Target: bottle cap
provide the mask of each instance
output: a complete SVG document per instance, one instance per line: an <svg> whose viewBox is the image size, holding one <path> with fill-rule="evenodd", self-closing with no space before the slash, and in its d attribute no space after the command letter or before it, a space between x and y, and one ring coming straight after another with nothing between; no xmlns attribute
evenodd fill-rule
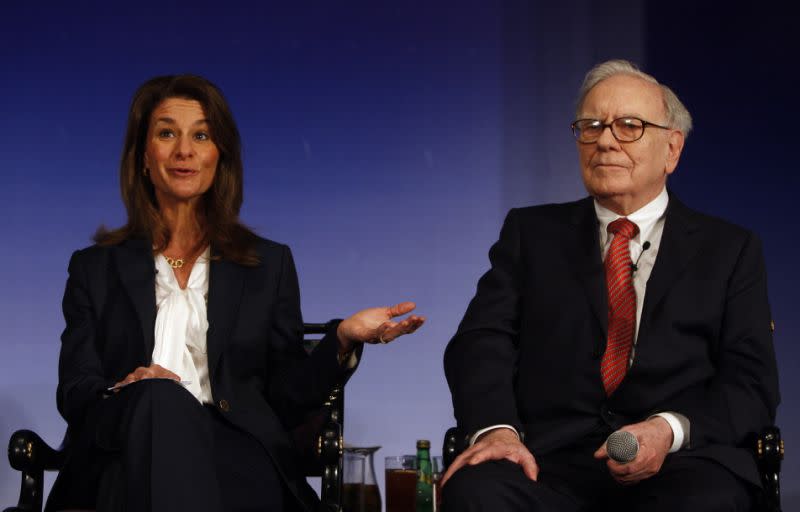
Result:
<svg viewBox="0 0 800 512"><path fill-rule="evenodd" d="M430 441L428 440L417 440L417 441L416 445L417 449L430 449Z"/></svg>

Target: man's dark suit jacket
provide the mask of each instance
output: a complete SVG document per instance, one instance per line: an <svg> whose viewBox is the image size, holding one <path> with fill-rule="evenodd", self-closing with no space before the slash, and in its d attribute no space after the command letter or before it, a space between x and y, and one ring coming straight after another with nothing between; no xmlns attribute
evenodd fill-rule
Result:
<svg viewBox="0 0 800 512"><path fill-rule="evenodd" d="M476 294L445 354L445 367L459 426L468 433L495 424L513 424L526 432L525 443L534 455L565 447L604 424L613 430L661 411L675 411L689 418L691 445L671 456L694 456L714 459L741 477L760 486L753 457L742 447L747 435L773 423L779 397L765 269L760 243L754 234L723 221L691 211L671 195L659 250L646 290L634 361L621 385L609 398L604 393L600 375L600 358L605 348L607 329L607 295L599 239L599 226L592 199L510 210L498 241L490 251L491 269L480 279Z"/></svg>
<svg viewBox="0 0 800 512"><path fill-rule="evenodd" d="M307 412L323 403L333 386L350 375L338 365L335 327L309 357L302 348L302 323L297 275L289 248L261 238L256 245L261 264L252 268L212 258L209 275L207 352L212 394L221 414L232 423L255 437L267 450L292 494L310 511L318 500L295 463L292 443L286 431L299 423ZM114 247L92 247L76 252L71 259L63 306L66 322L59 363L58 409L68 423L68 436L72 442L70 455L52 490L47 508L93 506L100 470L90 445L99 420L97 410L103 396L107 388L138 367L150 365L154 342L155 313L155 262L149 241L133 240Z"/></svg>

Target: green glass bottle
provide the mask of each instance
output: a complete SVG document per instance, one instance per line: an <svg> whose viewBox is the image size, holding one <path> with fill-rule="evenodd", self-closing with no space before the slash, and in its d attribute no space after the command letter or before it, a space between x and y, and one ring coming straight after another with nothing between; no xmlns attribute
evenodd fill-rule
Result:
<svg viewBox="0 0 800 512"><path fill-rule="evenodd" d="M430 453L430 440L417 440L417 472L416 495L416 512L434 512L432 477L432 469Z"/></svg>

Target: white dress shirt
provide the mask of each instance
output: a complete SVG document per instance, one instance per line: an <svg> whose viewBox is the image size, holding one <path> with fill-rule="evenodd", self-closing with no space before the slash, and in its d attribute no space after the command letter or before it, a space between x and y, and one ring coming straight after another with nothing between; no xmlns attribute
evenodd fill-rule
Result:
<svg viewBox="0 0 800 512"><path fill-rule="evenodd" d="M629 214L626 218L638 226L639 232L635 237L631 238L629 246L631 261L636 264L636 269L633 274L633 282L636 295L636 326L634 340L634 347L631 352L631 361L633 360L636 342L638 335L647 282L654 266L664 228L664 216L669 199L665 187L656 198L635 212ZM623 217L604 207L595 201L594 206L599 223L599 231L601 255L604 261L613 237L606 229L610 223ZM649 247L644 251L645 242L649 242Z"/></svg>
<svg viewBox="0 0 800 512"><path fill-rule="evenodd" d="M152 361L178 375L188 390L202 403L213 403L208 366L207 343L207 299L208 295L210 247L207 247L200 257L194 263L185 289L181 289L171 267L162 254L155 255L156 273L156 297L157 313L155 325L155 338Z"/></svg>
<svg viewBox="0 0 800 512"><path fill-rule="evenodd" d="M633 283L636 295L636 323L634 340L628 363L629 367L633 364L647 283L656 260L664 228L665 214L669 200L667 191L664 187L658 196L640 209L630 214L626 218L637 225L639 229L638 234L630 240L629 245L631 260L635 265L633 275ZM614 237L606 230L611 222L623 217L604 207L595 200L594 205L599 224L600 247L603 261ZM673 443L670 449L670 453L677 451L689 440L683 428L683 423L689 424L687 419L682 416L682 422L676 414L668 412L654 414L666 420L673 432ZM649 244L646 250L644 244Z"/></svg>
<svg viewBox="0 0 800 512"><path fill-rule="evenodd" d="M155 339L152 362L166 368L179 376L184 386L202 403L213 403L208 365L207 344L207 301L209 285L209 271L210 247L208 247L194 263L185 289L181 289L171 267L161 253L155 257L156 269L156 295L157 313L155 327ZM350 370L358 364L358 358L354 350L339 357L339 363Z"/></svg>
<svg viewBox="0 0 800 512"><path fill-rule="evenodd" d="M660 194L648 204L626 217L638 226L639 230L638 234L630 240L630 257L635 266L633 281L636 296L636 325L634 341L629 362L629 366L633 363L647 283L656 260L664 228L665 214L669 199L667 191L664 187ZM599 235L601 255L604 260L613 238L607 231L608 225L622 216L602 206L595 199L594 206L599 223ZM684 430L682 422L688 425L688 419L675 413L662 412L655 415L663 418L671 427L673 434L673 443L670 449L670 453L677 451L688 442L688 435ZM470 439L470 445L474 444L480 435L488 431L499 428L506 428L518 432L512 425L493 425L476 432ZM649 243L648 248L644 248L646 242Z"/></svg>

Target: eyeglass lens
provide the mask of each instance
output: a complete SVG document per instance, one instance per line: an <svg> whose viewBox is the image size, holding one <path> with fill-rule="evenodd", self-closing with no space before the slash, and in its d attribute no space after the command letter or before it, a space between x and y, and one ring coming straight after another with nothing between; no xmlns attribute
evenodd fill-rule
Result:
<svg viewBox="0 0 800 512"><path fill-rule="evenodd" d="M618 141L627 142L638 140L643 135L644 127L643 121L635 118L619 118L614 120L608 125L606 125L596 120L580 120L575 123L573 130L576 137L580 142L594 142L598 140L607 126L610 126L613 135Z"/></svg>

